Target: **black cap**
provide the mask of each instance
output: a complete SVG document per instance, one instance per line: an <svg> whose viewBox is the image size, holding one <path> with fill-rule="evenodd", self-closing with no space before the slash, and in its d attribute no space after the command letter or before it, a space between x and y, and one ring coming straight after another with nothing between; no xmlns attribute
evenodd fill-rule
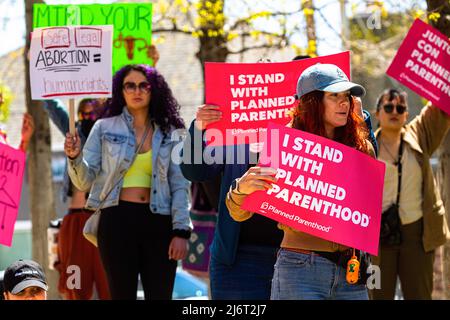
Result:
<svg viewBox="0 0 450 320"><path fill-rule="evenodd" d="M18 260L10 265L5 271L4 276L3 282L5 291L9 292L13 294L17 294L26 288L35 286L43 289L47 291L48 289L45 275L40 265L34 261L28 260Z"/></svg>

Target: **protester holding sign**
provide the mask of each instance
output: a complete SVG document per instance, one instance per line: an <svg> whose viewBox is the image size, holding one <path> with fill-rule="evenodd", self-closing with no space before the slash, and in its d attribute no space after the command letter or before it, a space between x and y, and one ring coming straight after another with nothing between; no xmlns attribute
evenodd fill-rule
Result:
<svg viewBox="0 0 450 320"><path fill-rule="evenodd" d="M347 284L345 268L353 250L345 246L313 236L284 225L280 223L280 228L285 232L278 255L272 285L271 299L369 299L365 284ZM350 82L340 68L331 64L316 64L304 70L298 79L297 94L299 101L294 113L290 126L294 128L328 138L354 148L366 154L375 155L373 148L368 139L368 132L364 123L355 110L353 96L363 96L366 90L360 85ZM247 171L235 184L230 190L227 195L226 203L232 217L237 221L243 221L252 217L253 213L240 208L246 197L257 190L266 190L272 188L272 184L278 180L274 177L278 170L271 168L254 167ZM356 250L356 254L363 266L365 256Z"/></svg>
<svg viewBox="0 0 450 320"><path fill-rule="evenodd" d="M420 115L407 124L408 106L406 93L393 89L387 89L378 97L376 116L381 127L375 132L380 146L379 159L386 164L383 198L383 216L397 217L399 222L397 231L392 224L390 232L381 226L381 244L378 257L374 257L374 263L380 265L381 273L381 288L373 291L374 299L394 299L397 277L400 278L404 299L431 299L433 288L433 274L434 250L448 240L450 236L445 213L439 190L435 184L429 158L439 146L450 126L450 117L430 103L421 111ZM400 236L394 237L395 231Z"/></svg>
<svg viewBox="0 0 450 320"><path fill-rule="evenodd" d="M94 285L99 299L104 300L110 299L107 278L100 257L98 249L83 237L82 230L88 218L92 215L93 211L84 209L87 193L77 189L70 181L67 170L65 170L61 195L63 203L70 197L68 212L63 218L58 235L58 261L55 266L59 273L58 290L66 300L88 300L92 298ZM82 99L78 106L78 120L75 126L80 139L81 146L83 146L96 120L105 112L101 101L97 99ZM60 100L48 100L43 103L52 121L64 135L69 131L69 113ZM71 274L69 267L77 264L81 271L80 286L70 287L67 282Z"/></svg>
<svg viewBox="0 0 450 320"><path fill-rule="evenodd" d="M58 236L58 262L55 266L60 275L58 288L60 293L68 300L84 300L91 299L93 292L93 284L95 284L99 300L111 299L106 276L100 257L98 249L83 237L82 230L86 221L91 215L93 211L84 209L87 197L86 192L80 191L71 183L67 170L64 170L64 180L61 195L62 201L66 202L68 197L70 197L67 214L62 221ZM96 120L107 116L109 110L104 105L104 101L100 99L84 99L79 102L77 113L79 119L75 126L80 139L82 149ZM52 121L64 135L69 131L69 114L60 100L46 100L43 105L47 110ZM70 273L66 270L72 265L80 266L81 273L81 288L69 288L67 280ZM152 59L155 65L160 57L156 46L152 45Z"/></svg>
<svg viewBox="0 0 450 320"><path fill-rule="evenodd" d="M175 129L183 128L184 124L179 114L179 106L165 80L154 68L146 65L128 65L117 71L113 81L113 96L108 107L113 117L97 121L88 137L82 153L79 136L66 135L65 151L69 159L69 174L75 186L81 190L91 190L86 205L88 209L102 208L98 232L98 246L107 275L112 299L136 299L138 279L140 274L146 299L171 299L177 262L185 257L192 226L189 216L189 182L182 176L179 166L175 164L171 158L174 143L171 136Z"/></svg>
<svg viewBox="0 0 450 320"><path fill-rule="evenodd" d="M259 215L254 216L250 221L239 223L231 218L225 203L226 193L233 181L244 174L248 168L256 163L256 150L247 144L219 147L207 146L203 138L205 134L207 125L221 119L221 113L218 106L208 105L203 105L198 108L195 119L190 126L189 133L183 147L183 157L181 167L184 176L193 182L208 181L219 175L222 176L219 196L218 217L213 242L211 246L211 255L209 269L211 294L212 300L266 300L270 299L271 281L273 274L273 266L276 260L276 253L282 238L282 233L277 227L276 222ZM210 159L211 155L215 155L215 159Z"/></svg>
<svg viewBox="0 0 450 320"><path fill-rule="evenodd" d="M34 121L32 116L28 113L24 113L23 118L21 133L21 141L18 147L19 150L26 152L27 149L32 136L34 131ZM3 130L0 129L0 143L8 144L7 140L7 133ZM0 107L2 103L1 94L0 92L0 94Z"/></svg>
<svg viewBox="0 0 450 320"><path fill-rule="evenodd" d="M21 194L24 168L25 168L25 152L27 151L28 145L34 131L34 122L31 114L25 113L23 117L21 136L21 141L18 150L8 145L6 132L0 129L0 145L2 162L0 160L0 202L3 207L0 217L0 244L11 246L14 231L14 227L17 217ZM0 92L0 108L4 102L2 92Z"/></svg>

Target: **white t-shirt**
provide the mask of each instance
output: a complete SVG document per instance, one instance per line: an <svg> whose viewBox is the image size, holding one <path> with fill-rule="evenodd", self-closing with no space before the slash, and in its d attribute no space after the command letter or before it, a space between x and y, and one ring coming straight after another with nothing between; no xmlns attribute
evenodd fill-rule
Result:
<svg viewBox="0 0 450 320"><path fill-rule="evenodd" d="M405 142L401 161L402 165L402 180L400 196L400 208L399 213L402 224L404 225L412 223L423 217L422 206L423 197L422 194L422 185L423 181L422 170L413 152ZM396 202L398 183L398 172L397 167L393 164L380 159L386 164L386 168L384 184L382 210L384 211L392 204Z"/></svg>

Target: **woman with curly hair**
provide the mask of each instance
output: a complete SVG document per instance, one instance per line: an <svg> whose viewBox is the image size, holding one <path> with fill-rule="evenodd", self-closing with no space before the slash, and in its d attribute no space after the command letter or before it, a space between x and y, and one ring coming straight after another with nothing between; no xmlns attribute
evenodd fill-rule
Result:
<svg viewBox="0 0 450 320"><path fill-rule="evenodd" d="M113 81L113 94L108 107L110 117L96 122L81 152L79 136L67 134L65 144L65 152L69 159L69 174L75 186L81 190L91 190L85 207L94 210L100 207L102 211L98 229L98 244L102 260L108 279L112 299L136 299L138 276L141 278L145 299L171 299L176 269L177 261L184 258L187 252L187 239L189 239L192 226L189 216L189 183L182 175L179 166L172 161L171 156L174 145L171 136L174 130L184 128L184 124L179 114L179 106L165 80L153 67L142 65L128 65L119 70L115 75Z"/></svg>
<svg viewBox="0 0 450 320"><path fill-rule="evenodd" d="M279 228L283 230L284 234L277 257L271 291L271 299L277 300L294 299L368 299L368 293L365 284L347 284L345 266L352 249L342 245L301 232L285 225L279 224ZM360 85L350 82L341 69L331 64L316 64L304 70L298 80L297 88L298 104L293 113L293 118L289 126L298 129L342 143L374 157L375 152L368 138L368 131L363 119L357 113L354 99L365 94L365 89ZM234 185L227 194L226 204L233 219L237 221L243 221L252 217L253 213L244 210L240 207L247 195L258 190L266 190L272 187L272 183L276 183L276 169L272 168L253 167L248 170ZM365 254L356 250L356 254L361 261Z"/></svg>

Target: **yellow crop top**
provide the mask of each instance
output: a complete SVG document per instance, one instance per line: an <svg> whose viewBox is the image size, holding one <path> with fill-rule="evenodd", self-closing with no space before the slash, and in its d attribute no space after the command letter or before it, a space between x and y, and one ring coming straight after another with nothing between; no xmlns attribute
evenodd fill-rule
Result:
<svg viewBox="0 0 450 320"><path fill-rule="evenodd" d="M142 154L137 154L135 159L131 166L125 174L122 188L133 187L138 187L151 188L152 178L152 149Z"/></svg>

